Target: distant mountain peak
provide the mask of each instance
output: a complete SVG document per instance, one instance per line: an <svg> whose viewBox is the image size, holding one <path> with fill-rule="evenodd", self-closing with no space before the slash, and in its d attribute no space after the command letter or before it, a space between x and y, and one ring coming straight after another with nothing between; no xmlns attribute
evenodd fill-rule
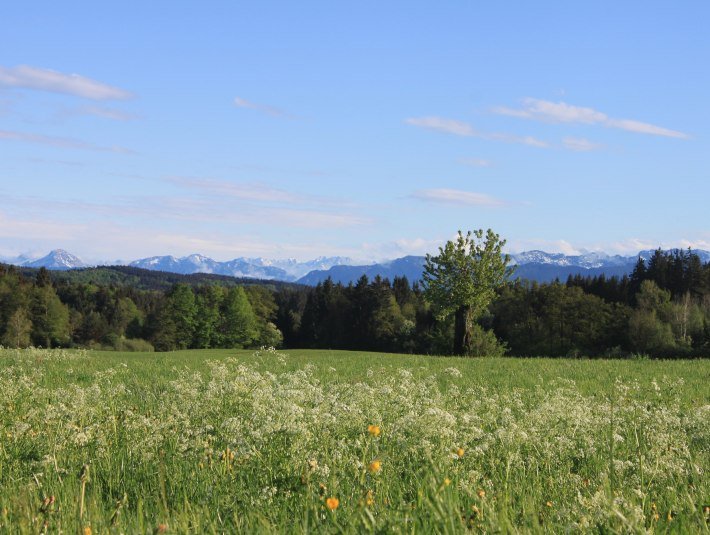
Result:
<svg viewBox="0 0 710 535"><path fill-rule="evenodd" d="M86 264L76 256L62 249L55 249L45 256L33 261L26 261L21 265L28 267L44 267L48 269L59 270L65 270L86 267Z"/></svg>

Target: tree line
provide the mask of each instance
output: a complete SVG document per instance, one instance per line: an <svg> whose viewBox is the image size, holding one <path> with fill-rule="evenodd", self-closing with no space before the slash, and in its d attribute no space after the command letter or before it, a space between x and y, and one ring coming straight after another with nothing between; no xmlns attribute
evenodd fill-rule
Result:
<svg viewBox="0 0 710 535"><path fill-rule="evenodd" d="M360 278L356 283L345 285L328 280L312 288L294 285L265 286L224 284L219 280L202 281L198 284L175 283L167 289L146 290L130 286L76 281L40 270L29 275L9 266L0 266L0 343L7 347L82 347L127 350L167 350L197 348L232 348L270 346L294 348L327 348L429 354L461 353L455 348L456 314L443 316L429 300L420 282L411 283L405 278ZM710 263L703 264L692 251L657 252L647 262L640 258L632 273L623 277L571 277L566 281L541 284L511 280L497 288L489 305L482 310L467 332L466 354L474 355L559 356L602 356L617 357L640 354L656 357L710 356Z"/></svg>

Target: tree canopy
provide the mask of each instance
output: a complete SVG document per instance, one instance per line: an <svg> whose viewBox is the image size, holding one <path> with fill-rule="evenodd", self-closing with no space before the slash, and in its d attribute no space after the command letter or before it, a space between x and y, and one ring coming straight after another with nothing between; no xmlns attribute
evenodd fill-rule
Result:
<svg viewBox="0 0 710 535"><path fill-rule="evenodd" d="M507 242L489 228L484 236L484 231L481 229L464 234L460 230L455 241L449 241L440 249L437 256L427 255L423 276L425 296L433 305L436 317L441 320L455 313L455 325L454 354L469 354L472 348L473 327L475 320L483 314L496 295L496 291L505 283L511 273L507 266L510 259L508 255L502 255L502 248Z"/></svg>

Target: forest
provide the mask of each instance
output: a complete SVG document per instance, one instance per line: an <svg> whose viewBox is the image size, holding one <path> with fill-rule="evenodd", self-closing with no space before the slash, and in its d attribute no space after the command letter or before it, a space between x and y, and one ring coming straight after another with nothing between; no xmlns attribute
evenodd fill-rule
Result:
<svg viewBox="0 0 710 535"><path fill-rule="evenodd" d="M439 355L453 354L453 320L437 320L418 281L361 277L355 284L341 285L328 280L314 287L285 284L268 284L208 276L185 276L150 272L146 285L141 269L117 270L92 280L85 271L62 273L0 265L0 343L6 347L77 347L131 351L168 351L177 349L267 347L343 349ZM621 278L575 276L548 284L509 280L474 326L470 356L493 355L568 357L645 357L676 358L710 356L710 263L703 264L690 250L656 251L648 262L640 258L632 273Z"/></svg>

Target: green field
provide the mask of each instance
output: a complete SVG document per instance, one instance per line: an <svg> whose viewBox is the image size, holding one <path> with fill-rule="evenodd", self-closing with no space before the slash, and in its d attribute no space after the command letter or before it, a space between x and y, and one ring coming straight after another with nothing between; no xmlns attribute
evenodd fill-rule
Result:
<svg viewBox="0 0 710 535"><path fill-rule="evenodd" d="M0 532L97 533L364 532L440 533L479 532L708 533L710 495L710 361L623 361L548 359L463 359L331 351L193 351L146 354L47 350L0 350Z"/></svg>

